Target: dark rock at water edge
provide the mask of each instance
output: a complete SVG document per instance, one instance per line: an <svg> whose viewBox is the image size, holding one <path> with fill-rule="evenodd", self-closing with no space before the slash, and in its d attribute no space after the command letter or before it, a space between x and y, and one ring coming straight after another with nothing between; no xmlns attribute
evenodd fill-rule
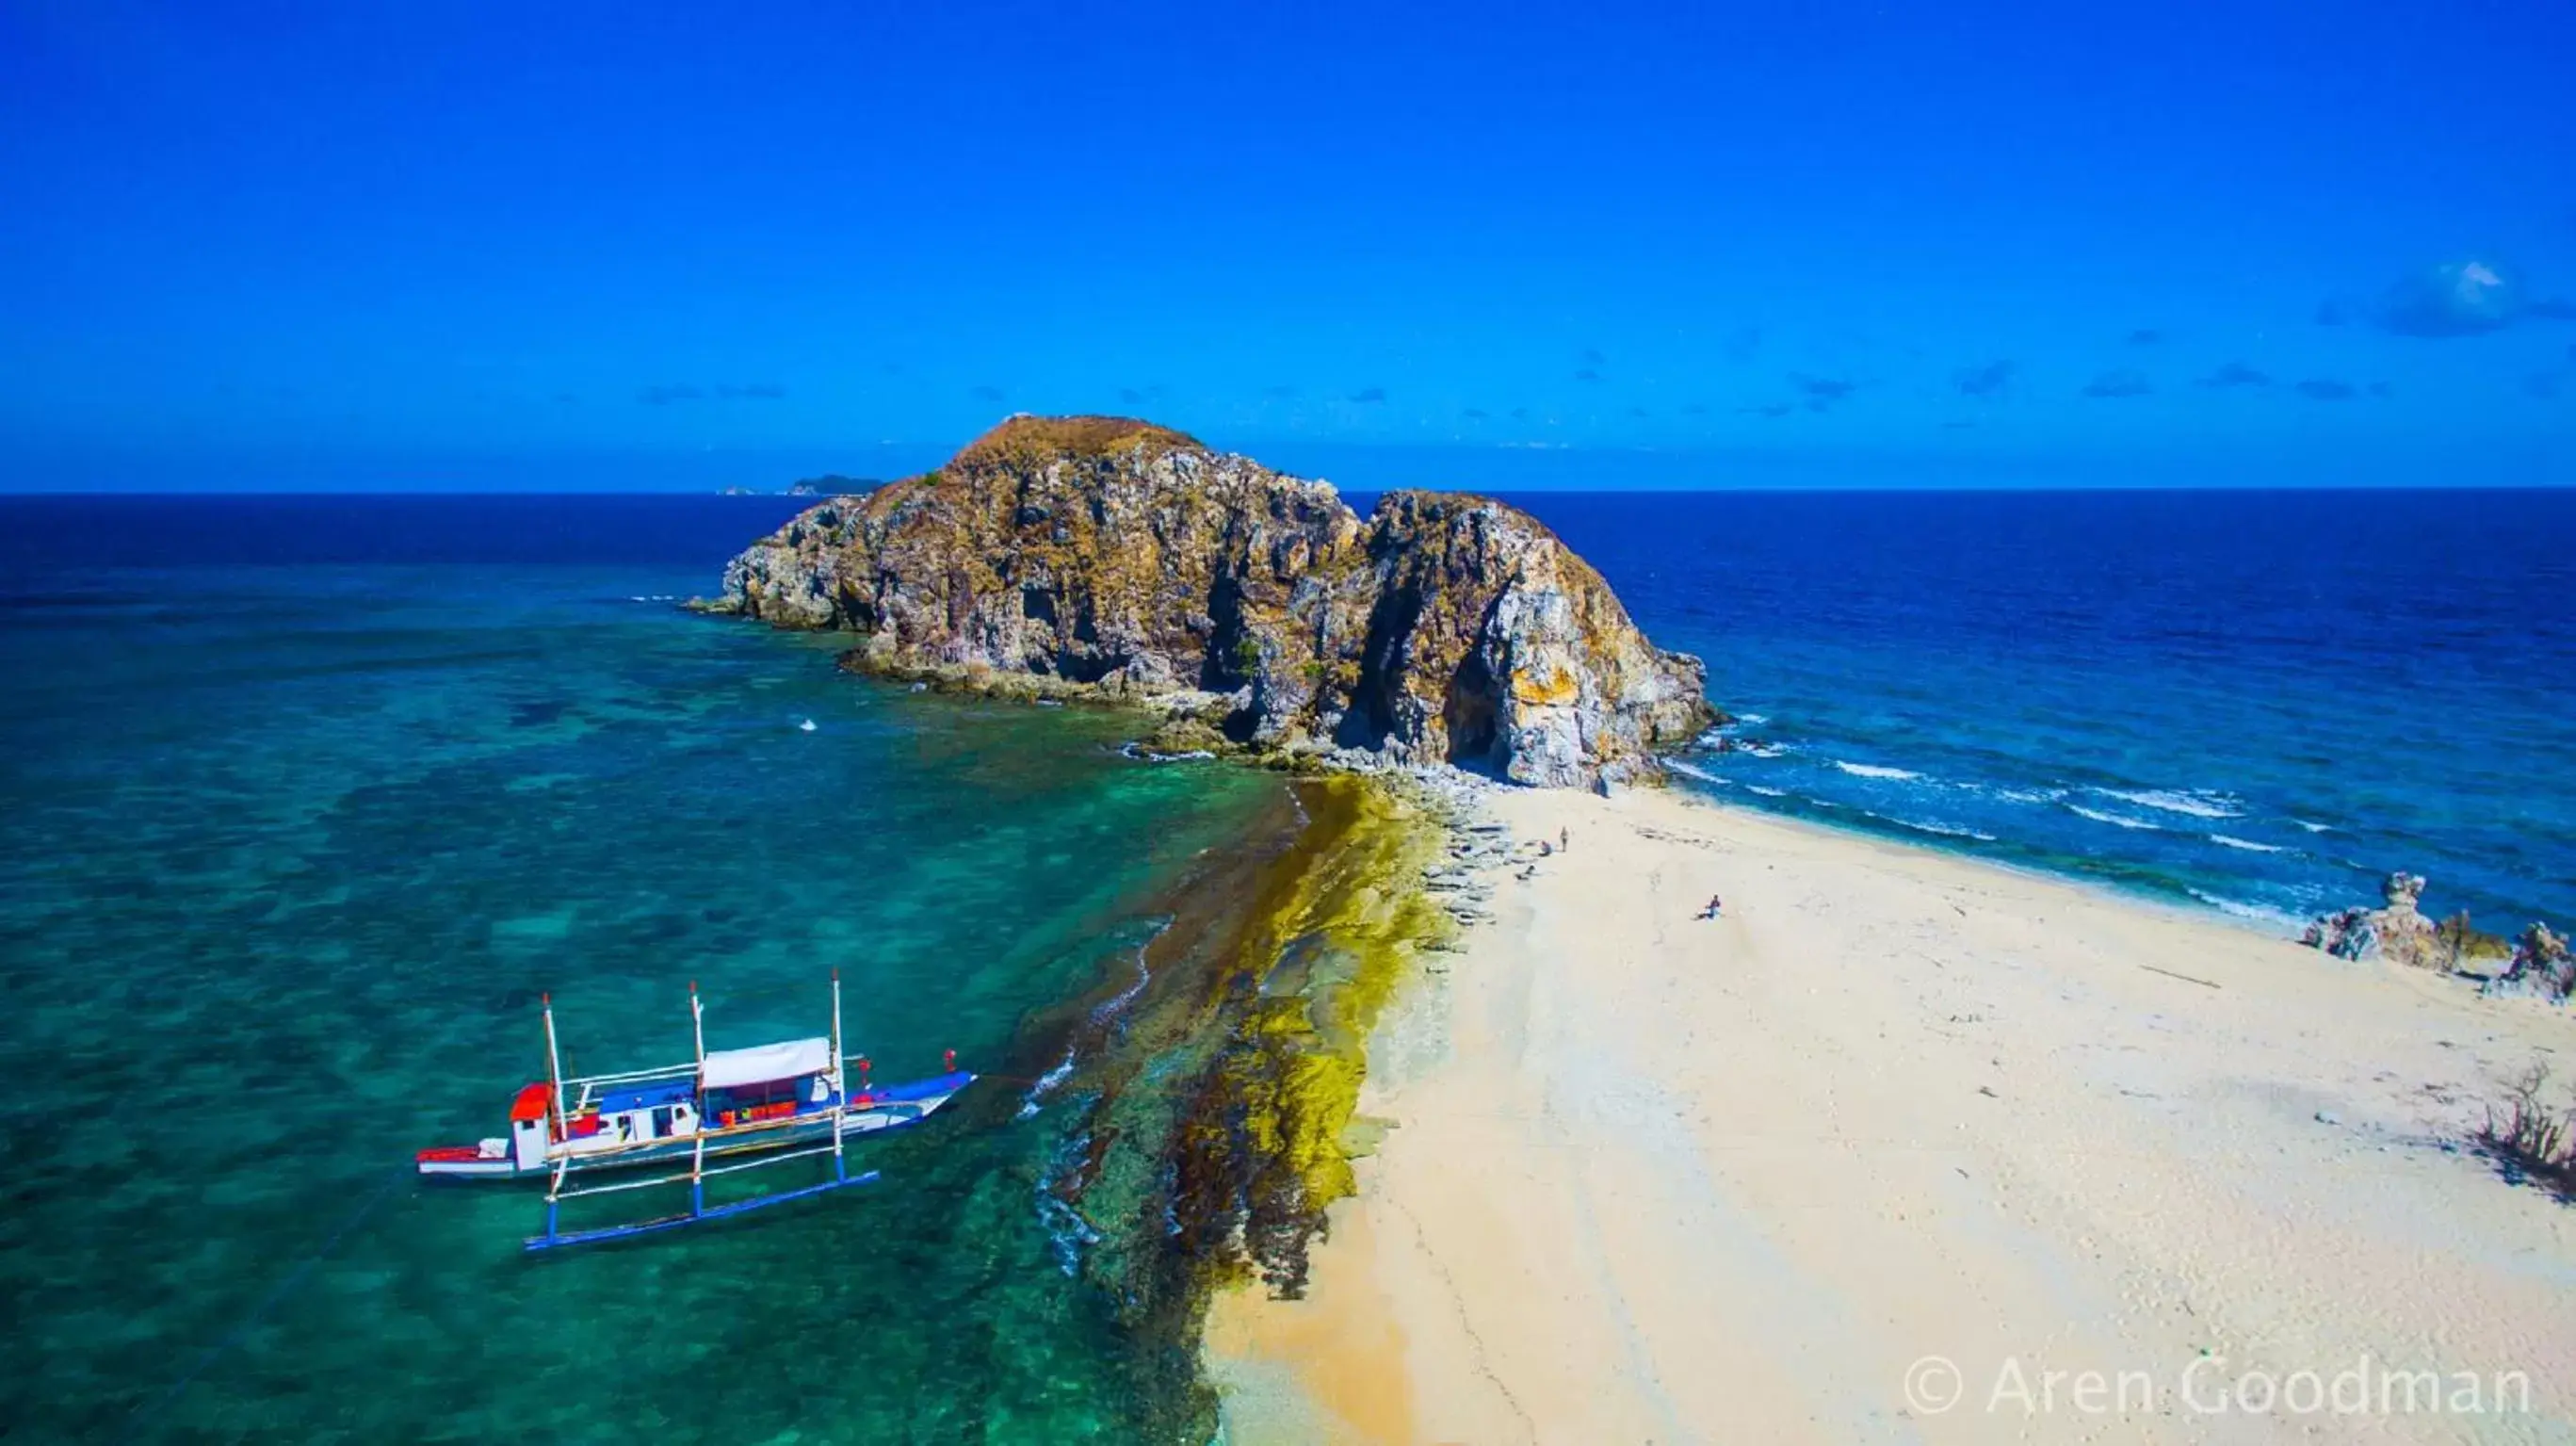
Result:
<svg viewBox="0 0 2576 1446"><path fill-rule="evenodd" d="M2572 954L2568 940L2549 929L2545 923L2533 922L2516 941L2512 960L2507 970L2485 986L2486 993L2525 996L2564 1002L2576 995L2576 954Z"/></svg>
<svg viewBox="0 0 2576 1446"><path fill-rule="evenodd" d="M2446 970L2449 966L2434 939L2434 922L2420 912L2419 901L2427 882L2422 876L2401 872L2391 873L2383 883L2383 907L2376 909L2350 908L2320 917L2305 930L2302 942L2342 958L2353 960L2382 957L2411 966Z"/></svg>
<svg viewBox="0 0 2576 1446"><path fill-rule="evenodd" d="M2484 982L2486 993L2521 994L2564 1000L2576 986L2576 963L2571 963L2565 941L2536 921L2514 942L2476 929L2465 911L2437 922L2419 909L2427 883L2423 876L2400 872L2390 874L2383 883L2383 906L2376 909L2353 907L2318 917L2305 931L2300 942L2349 960L2382 958L2411 967L2446 973L2474 973L2482 963L2510 961L2502 971Z"/></svg>
<svg viewBox="0 0 2576 1446"><path fill-rule="evenodd" d="M1508 505L1465 494L1390 492L1364 520L1328 484L1282 475L1167 429L1117 417L1011 418L933 472L816 506L735 557L707 611L861 635L842 665L860 672L1033 698L1102 698L1159 704L1193 746L1212 734L1234 747L1292 760L1360 751L1394 763L1453 763L1530 785L1570 787L1654 773L1653 749L1687 742L1712 719L1701 661L1651 646L1600 576L1535 519Z"/></svg>

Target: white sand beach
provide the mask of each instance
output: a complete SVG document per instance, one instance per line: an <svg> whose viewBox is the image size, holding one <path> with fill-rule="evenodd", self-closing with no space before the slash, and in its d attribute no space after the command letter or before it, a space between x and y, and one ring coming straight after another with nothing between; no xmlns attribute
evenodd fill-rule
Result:
<svg viewBox="0 0 2576 1446"><path fill-rule="evenodd" d="M2539 1057L2576 1080L2576 1016L2385 964L2349 964L2215 920L2063 882L1644 790L1615 797L1508 790L1491 806L1521 840L1572 838L1529 879L1497 871L1494 912L1380 1030L1362 1111L1393 1123L1316 1254L1311 1294L1292 1303L1243 1292L1220 1301L1207 1335L1234 1446L1324 1440L1388 1442L2567 1441L2576 1412L2576 1211L2456 1147L2506 1080ZM1693 919L1714 892L1724 917Z"/></svg>

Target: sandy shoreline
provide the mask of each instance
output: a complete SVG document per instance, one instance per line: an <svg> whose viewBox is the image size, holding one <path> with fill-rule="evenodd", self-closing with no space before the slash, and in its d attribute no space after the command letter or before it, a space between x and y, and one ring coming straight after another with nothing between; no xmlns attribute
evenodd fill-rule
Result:
<svg viewBox="0 0 2576 1446"><path fill-rule="evenodd" d="M1362 1111L1394 1123L1317 1252L1308 1300L1221 1299L1207 1328L1210 1367L1227 1394L1228 1441L1396 1441L2569 1440L2576 1407L2576 1210L2503 1182L2477 1157L2449 1149L2505 1079L2540 1057L2576 1077L2576 1018L2387 965L2348 965L2235 926L2049 878L1646 790L1616 797L1509 790L1491 808L1519 839L1573 837L1527 879L1497 871L1493 914L1378 1030ZM2439 1371L2441 1409L2346 1411L2357 1385L2402 1405ZM2301 1392L2301 1372L2345 1395L2308 1409L2264 1391ZM1725 895L1726 918L1694 921L1712 891Z"/></svg>

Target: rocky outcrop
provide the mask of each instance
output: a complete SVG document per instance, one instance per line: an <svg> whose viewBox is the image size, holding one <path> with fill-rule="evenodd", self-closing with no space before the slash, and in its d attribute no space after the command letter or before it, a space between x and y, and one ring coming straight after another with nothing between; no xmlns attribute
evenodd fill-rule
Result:
<svg viewBox="0 0 2576 1446"><path fill-rule="evenodd" d="M2572 954L2568 941L2539 922L2532 923L2516 941L2510 966L2486 987L2489 993L2535 997L2564 1003L2576 995L2576 954Z"/></svg>
<svg viewBox="0 0 2576 1446"><path fill-rule="evenodd" d="M2465 910L2436 922L2419 909L2426 879L2400 871L2389 875L2383 884L2383 908L2351 908L2317 918L2304 932L2302 942L2347 959L2384 958L2404 965L2485 979L2484 969L2517 957L2516 946L2501 937L2478 930ZM2543 926L2534 925L2541 941L2555 940Z"/></svg>
<svg viewBox="0 0 2576 1446"><path fill-rule="evenodd" d="M2383 884L2383 907L2377 909L2351 908L2317 918L2306 930L2302 942L2348 960L2383 957L2414 967L2448 970L2450 952L2436 939L2434 922L2420 911L2419 901L2427 882L2422 876L2399 872L2390 874Z"/></svg>
<svg viewBox="0 0 2576 1446"><path fill-rule="evenodd" d="M1011 418L934 472L817 506L733 559L708 610L860 635L844 664L862 672L966 684L1157 699L1183 722L1247 747L1290 757L1360 749L1395 763L1452 763L1536 786L1579 786L1653 771L1653 748L1690 739L1711 719L1700 661L1650 645L1600 576L1535 519L1505 504L1455 493L1392 492L1363 520L1327 484L1285 476L1162 427L1117 417Z"/></svg>

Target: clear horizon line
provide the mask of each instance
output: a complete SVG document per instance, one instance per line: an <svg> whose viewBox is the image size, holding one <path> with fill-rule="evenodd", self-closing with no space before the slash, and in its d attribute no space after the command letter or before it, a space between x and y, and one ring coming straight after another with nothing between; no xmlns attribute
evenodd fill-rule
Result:
<svg viewBox="0 0 2576 1446"><path fill-rule="evenodd" d="M2082 484L1885 486L1881 485L1604 487L1524 486L1492 488L1341 484L1328 478L1281 474L1324 483L1348 494L1417 491L1486 495L1649 496L1757 495L1788 496L1829 494L1903 496L1953 495L2192 494L2437 494L2524 493L2576 491L2576 482L2490 483L2448 485L2354 482L2319 484ZM370 489L315 488L171 490L123 489L0 489L0 501L98 498L140 500L387 498L712 498L819 501L867 493L808 493L719 488L595 489L380 488Z"/></svg>

